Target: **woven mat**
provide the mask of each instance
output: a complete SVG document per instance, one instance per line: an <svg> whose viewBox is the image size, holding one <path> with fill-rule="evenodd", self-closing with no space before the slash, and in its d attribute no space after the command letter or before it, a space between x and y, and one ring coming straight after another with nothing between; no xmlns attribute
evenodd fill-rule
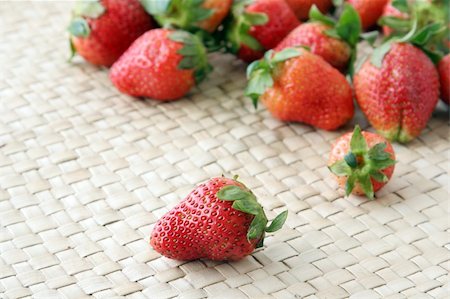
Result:
<svg viewBox="0 0 450 299"><path fill-rule="evenodd" d="M337 132L325 132L300 124L285 124L274 119L262 108L256 112L242 94L245 84L244 65L225 55L211 57L216 68L211 77L185 99L165 104L139 100L119 94L110 83L105 70L93 67L79 60L73 65L66 63L68 53L65 29L72 4L65 2L0 2L0 298L173 298L382 298L448 298L450 257L449 214L449 148L448 109L441 104L420 137L406 146L395 144L398 160L394 177L374 201L352 196L345 199L326 169L327 156L333 139L352 128L353 123ZM270 218L287 208L290 214L285 229L267 238L265 247L239 262L225 263L206 261L181 262L160 257L147 243L154 222L185 196L196 184L223 173L227 175L238 174L247 185L254 189ZM368 127L359 113L354 121Z"/></svg>

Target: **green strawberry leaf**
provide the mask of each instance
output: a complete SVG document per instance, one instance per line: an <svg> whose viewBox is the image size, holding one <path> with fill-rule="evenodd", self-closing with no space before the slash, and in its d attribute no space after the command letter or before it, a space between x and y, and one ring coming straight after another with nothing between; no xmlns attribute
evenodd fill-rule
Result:
<svg viewBox="0 0 450 299"><path fill-rule="evenodd" d="M370 176L375 180L379 182L381 182L383 183L388 181L388 177L381 172L379 171L374 171L370 173Z"/></svg>
<svg viewBox="0 0 450 299"><path fill-rule="evenodd" d="M273 86L273 80L270 73L268 71L257 69L257 71L253 70L250 76L247 87L245 91L245 95L251 98L256 109L257 108L257 104L260 96L266 91L266 89Z"/></svg>
<svg viewBox="0 0 450 299"><path fill-rule="evenodd" d="M71 35L78 37L88 37L90 34L90 28L86 20L80 17L75 17L71 22L69 25L68 30L69 31Z"/></svg>
<svg viewBox="0 0 450 299"><path fill-rule="evenodd" d="M76 49L74 44L71 38L69 38L69 43L70 55L68 59L68 62L71 62L74 57L76 53Z"/></svg>
<svg viewBox="0 0 450 299"><path fill-rule="evenodd" d="M351 80L353 80L353 77L355 73L355 65L357 57L357 50L355 46L351 51L350 58L348 63L347 72L350 77Z"/></svg>
<svg viewBox="0 0 450 299"><path fill-rule="evenodd" d="M357 166L358 165L356 155L351 152L350 152L344 156L344 159L348 166L350 166L352 168L356 168Z"/></svg>
<svg viewBox="0 0 450 299"><path fill-rule="evenodd" d="M288 215L288 211L284 211L275 217L275 218L269 226L265 228L265 231L268 232L274 232L280 229L284 224L286 220Z"/></svg>
<svg viewBox="0 0 450 299"><path fill-rule="evenodd" d="M352 173L347 179L345 187L345 190L346 196L349 196L354 188L356 179L356 173Z"/></svg>
<svg viewBox="0 0 450 299"><path fill-rule="evenodd" d="M385 151L386 147L387 147L386 143L378 143L369 150L368 154L370 159L379 161L381 160L385 160L390 158L390 154Z"/></svg>
<svg viewBox="0 0 450 299"><path fill-rule="evenodd" d="M149 14L154 15L162 15L166 13L169 9L170 3L171 5L172 0L156 0L158 1L152 0L140 0L141 3L144 8Z"/></svg>
<svg viewBox="0 0 450 299"><path fill-rule="evenodd" d="M360 155L364 154L367 150L367 145L366 141L361 132L361 128L357 124L354 129L350 143L351 152L356 155Z"/></svg>
<svg viewBox="0 0 450 299"><path fill-rule="evenodd" d="M347 164L345 160L341 160L334 163L332 164L334 165L329 166L330 171L334 174L338 176L347 176L351 175L352 171L351 167Z"/></svg>
<svg viewBox="0 0 450 299"><path fill-rule="evenodd" d="M334 26L336 23L337 22L333 19L321 13L321 12L314 3L309 12L309 19L312 21L320 22L326 25L334 27Z"/></svg>
<svg viewBox="0 0 450 299"><path fill-rule="evenodd" d="M301 51L299 49L293 48L286 48L281 51L274 54L271 60L271 63L277 63L285 61L291 58L297 57L301 55Z"/></svg>
<svg viewBox="0 0 450 299"><path fill-rule="evenodd" d="M268 16L264 13L249 12L245 12L242 14L242 18L250 25L262 25L266 24L269 20Z"/></svg>
<svg viewBox="0 0 450 299"><path fill-rule="evenodd" d="M345 0L332 0L333 5L336 7L341 7L343 5L344 1Z"/></svg>
<svg viewBox="0 0 450 299"><path fill-rule="evenodd" d="M373 65L378 68L380 68L382 67L382 63L386 54L390 51L392 44L392 40L383 44L379 47L375 49L372 55L371 60L372 65Z"/></svg>
<svg viewBox="0 0 450 299"><path fill-rule="evenodd" d="M439 23L433 23L424 27L417 32L409 41L413 44L420 46L422 46L426 44L430 39L432 37L441 31L444 27Z"/></svg>
<svg viewBox="0 0 450 299"><path fill-rule="evenodd" d="M256 248L260 248L264 246L264 234L265 236L264 232L263 234L256 246Z"/></svg>
<svg viewBox="0 0 450 299"><path fill-rule="evenodd" d="M361 21L359 15L352 5L346 4L345 3L343 11L335 27L336 31L341 39L345 40L350 46L355 47L359 39L361 31Z"/></svg>
<svg viewBox="0 0 450 299"><path fill-rule="evenodd" d="M366 32L361 34L360 35L361 38L369 43L369 45L373 47L375 42L377 39L379 35L379 32L375 30L375 31Z"/></svg>
<svg viewBox="0 0 450 299"><path fill-rule="evenodd" d="M217 197L221 200L231 201L238 200L246 199L251 197L251 194L248 192L243 190L241 187L233 185L229 185L222 188L217 192Z"/></svg>
<svg viewBox="0 0 450 299"><path fill-rule="evenodd" d="M74 7L73 12L74 16L79 16L91 18L97 18L102 15L105 11L105 9L101 3L97 0L84 0L82 1L77 1Z"/></svg>
<svg viewBox="0 0 450 299"><path fill-rule="evenodd" d="M382 170L395 164L396 162L395 160L388 158L388 159L376 161L372 161L372 169L377 170Z"/></svg>
<svg viewBox="0 0 450 299"><path fill-rule="evenodd" d="M370 179L369 175L365 174L367 175L360 175L357 179L357 180L366 196L370 199L374 199L374 192L372 183Z"/></svg>
<svg viewBox="0 0 450 299"><path fill-rule="evenodd" d="M250 225L249 229L247 233L247 239L249 240L261 238L263 236L264 232L266 226L268 221L265 215L266 214L259 214L255 215ZM238 201L234 203L241 202L239 201Z"/></svg>
<svg viewBox="0 0 450 299"><path fill-rule="evenodd" d="M408 31L411 25L411 21L408 19L403 19L398 17L390 16L385 16L381 18L380 18L378 22L379 26L387 26L395 30L395 31L402 32Z"/></svg>
<svg viewBox="0 0 450 299"><path fill-rule="evenodd" d="M237 210L241 211L248 214L256 215L260 214L262 208L261 207L258 202L254 199L245 198L242 200L238 200L234 201L232 207Z"/></svg>
<svg viewBox="0 0 450 299"><path fill-rule="evenodd" d="M251 49L257 51L263 50L263 48L262 46L257 39L250 35L246 33L241 35L240 38L241 43L247 46Z"/></svg>
<svg viewBox="0 0 450 299"><path fill-rule="evenodd" d="M409 12L409 8L408 1L406 0L393 0L391 5L395 8L401 12L407 13Z"/></svg>

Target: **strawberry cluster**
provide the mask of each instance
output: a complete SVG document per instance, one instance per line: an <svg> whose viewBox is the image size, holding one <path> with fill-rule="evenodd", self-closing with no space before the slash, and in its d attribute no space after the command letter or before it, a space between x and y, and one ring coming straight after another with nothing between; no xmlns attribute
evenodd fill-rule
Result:
<svg viewBox="0 0 450 299"><path fill-rule="evenodd" d="M449 103L450 69L448 25L448 0L138 0L91 0L76 2L69 27L72 56L77 53L93 65L111 67L109 77L118 90L128 95L166 101L182 98L196 85L207 77L212 68L208 61L208 52L229 52L248 64L247 72L248 83L245 93L256 107L261 100L274 117L283 121L300 122L325 130L335 130L352 120L355 110L354 99L378 134L362 132L359 127L337 140L330 154L329 169L347 193L364 194L369 198L389 180L394 170L395 155L389 141L408 142L417 137L426 125L440 97L444 102ZM238 260L262 245L265 233L279 230L287 217L286 211L276 217L271 225L253 193L236 179L214 178L194 189L191 194L157 223L151 237L151 245L164 256L184 260L207 258L215 260ZM371 56L361 59L362 63L356 68L359 42L366 42L375 48ZM377 25L381 28L384 36L380 39Z"/></svg>

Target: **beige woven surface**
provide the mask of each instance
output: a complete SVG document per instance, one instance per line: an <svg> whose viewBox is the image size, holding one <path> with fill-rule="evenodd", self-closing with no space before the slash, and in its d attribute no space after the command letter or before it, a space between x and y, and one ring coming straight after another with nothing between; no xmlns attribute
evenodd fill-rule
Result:
<svg viewBox="0 0 450 299"><path fill-rule="evenodd" d="M449 298L449 149L448 111L441 104L421 137L406 146L394 145L399 162L392 180L379 194L376 202L356 197L344 198L329 175L326 164L330 143L343 132L351 128L352 123L339 132L318 131L308 126L277 122L262 108L255 113L248 100L241 97L245 82L243 65L225 56L212 57L217 68L212 76L186 99L166 104L138 100L119 94L109 82L106 71L88 65L80 60L74 65L66 64L67 46L65 31L71 4L0 2L0 298L82 298L89 295L98 298L167 298L179 296L183 298L381 298ZM267 238L265 248L239 262L223 263L206 261L180 262L160 257L148 244L149 234L155 221L188 193L195 184L222 173L240 175L242 180L254 189L270 218L287 207L290 213L285 229ZM362 117L357 115L355 122L366 125Z"/></svg>

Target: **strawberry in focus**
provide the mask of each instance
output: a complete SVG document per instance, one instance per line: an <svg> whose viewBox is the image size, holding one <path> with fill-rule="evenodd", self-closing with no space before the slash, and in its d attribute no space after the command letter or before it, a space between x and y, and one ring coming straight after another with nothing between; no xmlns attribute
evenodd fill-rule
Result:
<svg viewBox="0 0 450 299"><path fill-rule="evenodd" d="M395 153L390 143L380 135L368 132L362 132L358 124L353 131L342 136L335 142L330 153L328 165L329 169L335 176L340 187L344 188L347 196L351 193L358 195L365 195L370 199L374 199L374 193L383 187L389 180L393 173L395 165Z"/></svg>
<svg viewBox="0 0 450 299"><path fill-rule="evenodd" d="M94 0L92 1L77 1L73 10L73 16L69 27L72 57L77 53L87 61L95 65L104 66L111 66L130 45L138 37L145 32L155 27L152 19L145 11L138 0L125 0L121 1L113 0L104 0L98 1Z"/></svg>
<svg viewBox="0 0 450 299"><path fill-rule="evenodd" d="M228 13L232 4L232 0L157 0L140 0L145 8L156 20L162 27L173 27L186 30L191 30L201 29L211 33L216 30Z"/></svg>
<svg viewBox="0 0 450 299"><path fill-rule="evenodd" d="M254 62L247 67L248 86L245 94L250 97L256 108L259 98L275 118L285 121L302 122L326 130L335 130L350 120L354 113L354 107L351 87L344 76L320 57L302 48L287 48L279 52L268 51L262 60Z"/></svg>
<svg viewBox="0 0 450 299"><path fill-rule="evenodd" d="M440 81L441 95L441 99L447 104L449 104L450 84L450 54L448 54L439 62L438 67Z"/></svg>
<svg viewBox="0 0 450 299"><path fill-rule="evenodd" d="M275 47L286 35L300 24L300 23L293 12L284 0L238 0L233 4L232 13L226 24L226 38L228 51L236 55L243 61L250 62L258 59L262 57L264 52Z"/></svg>
<svg viewBox="0 0 450 299"><path fill-rule="evenodd" d="M155 250L166 257L179 260L193 260L203 258L220 261L234 261L239 260L250 254L257 248L262 246L266 232L273 232L279 230L285 222L287 215L287 211L280 213L268 227L268 221L263 209L257 201L252 192L235 178L231 179L219 177L210 180L198 186L183 200L156 223L151 234L150 243Z"/></svg>
<svg viewBox="0 0 450 299"><path fill-rule="evenodd" d="M176 99L182 97L196 84L203 80L212 67L207 62L206 51L199 38L185 31L178 31L167 29L155 29L147 32L137 39L112 67L110 73L110 78L114 85L122 92L133 96L150 98L163 101Z"/></svg>
<svg viewBox="0 0 450 299"><path fill-rule="evenodd" d="M309 48L311 52L320 56L330 64L343 72L348 65L353 63L356 58L356 47L361 31L361 23L358 14L351 5L345 5L342 14L337 22L333 19L322 14L316 6L313 6L310 11L310 21L300 25L292 31L279 43L275 49L276 52L289 47L299 47L301 46ZM353 70L353 64L349 67Z"/></svg>
<svg viewBox="0 0 450 299"><path fill-rule="evenodd" d="M327 13L330 9L332 6L332 1L330 0L285 0L287 3L291 8L297 17L299 19L303 21L307 19L308 19L310 9L314 5L323 13Z"/></svg>
<svg viewBox="0 0 450 299"><path fill-rule="evenodd" d="M439 97L439 80L437 71L431 60L418 48L411 44L394 42L385 44L376 50L370 59L365 62L355 76L354 85L357 101L361 109L373 127L383 136L391 141L407 142L417 137L425 126L435 107Z"/></svg>

